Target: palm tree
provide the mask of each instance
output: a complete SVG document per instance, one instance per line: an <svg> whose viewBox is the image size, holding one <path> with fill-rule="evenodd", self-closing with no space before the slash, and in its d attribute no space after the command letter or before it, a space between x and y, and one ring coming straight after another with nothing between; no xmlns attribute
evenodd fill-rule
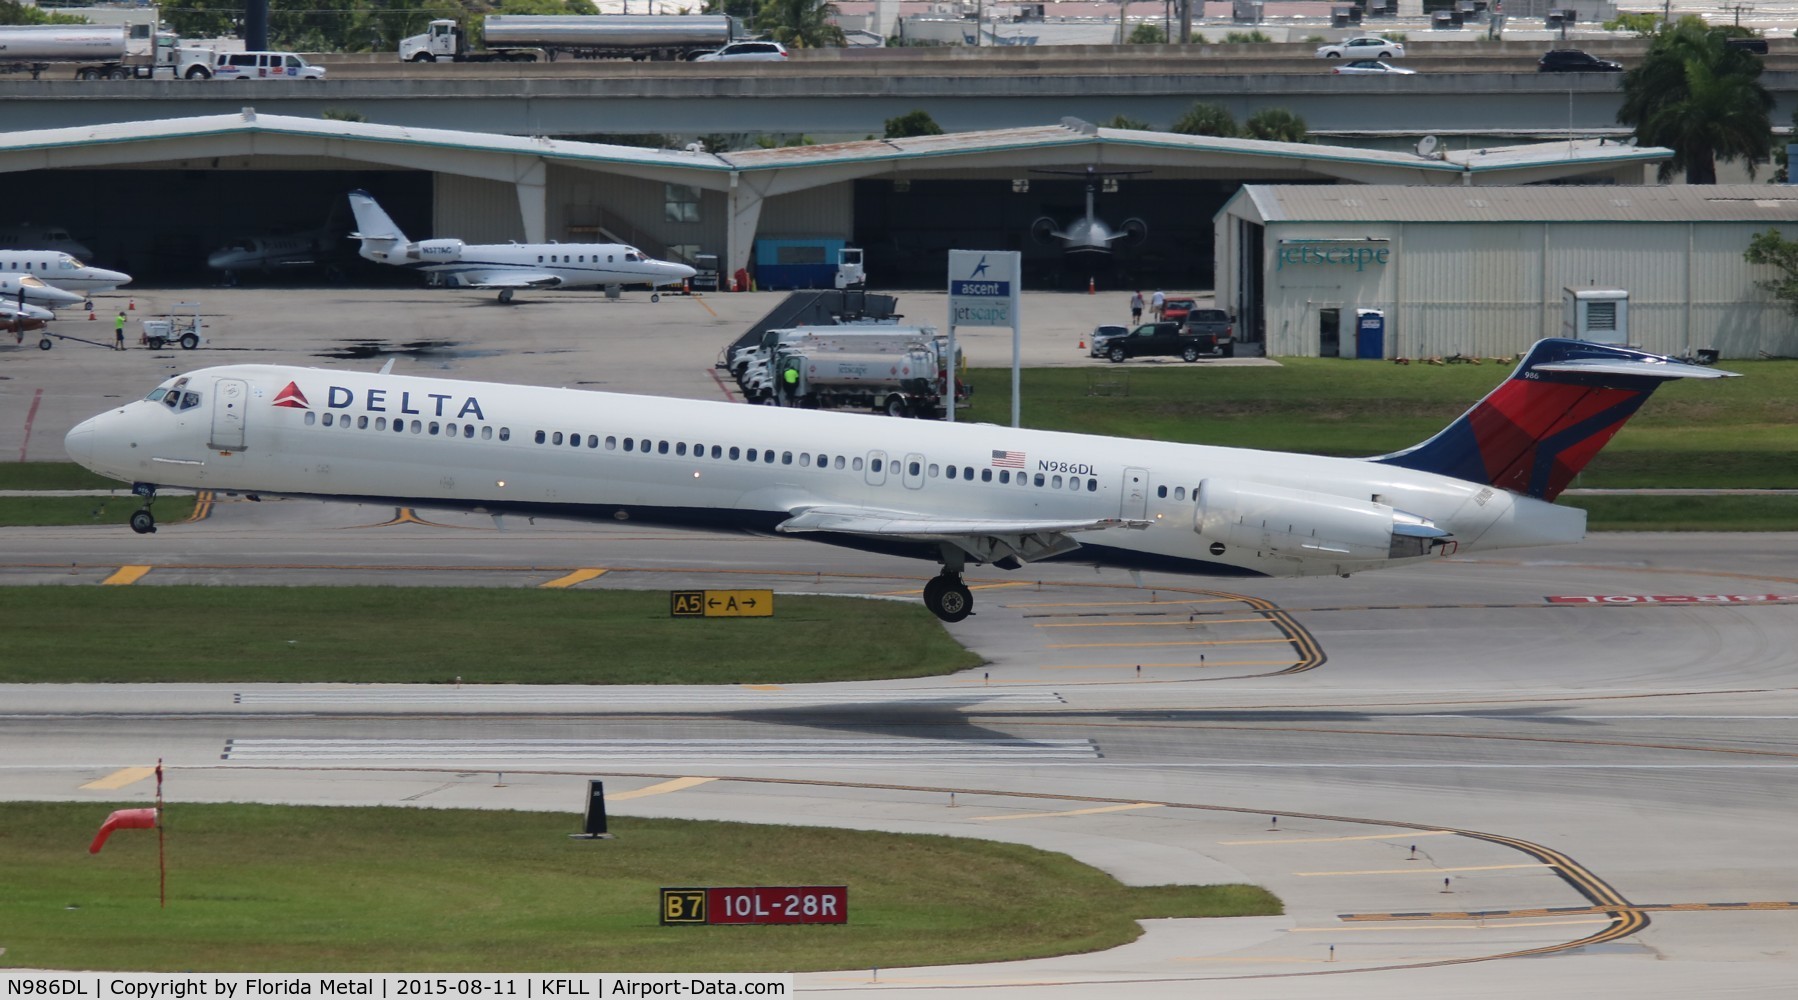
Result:
<svg viewBox="0 0 1798 1000"><path fill-rule="evenodd" d="M1243 135L1248 138L1296 143L1305 142L1308 129L1303 118L1285 108L1265 108L1256 112L1244 121Z"/></svg>
<svg viewBox="0 0 1798 1000"><path fill-rule="evenodd" d="M1637 145L1668 147L1675 155L1658 169L1663 182L1683 170L1688 184L1716 184L1716 161L1748 160L1750 177L1758 163L1771 156L1773 99L1759 80L1763 65L1755 54L1726 46L1727 31L1712 28L1699 18L1689 16L1657 33L1642 63L1623 75L1624 97L1617 120L1634 128Z"/></svg>
<svg viewBox="0 0 1798 1000"><path fill-rule="evenodd" d="M1197 102L1169 129L1174 133L1232 138L1239 134L1237 124L1228 110L1218 104Z"/></svg>
<svg viewBox="0 0 1798 1000"><path fill-rule="evenodd" d="M840 12L830 0L763 0L758 10L755 23L758 29L768 32L777 41L785 45L798 48L839 47L846 43L842 30L830 20Z"/></svg>

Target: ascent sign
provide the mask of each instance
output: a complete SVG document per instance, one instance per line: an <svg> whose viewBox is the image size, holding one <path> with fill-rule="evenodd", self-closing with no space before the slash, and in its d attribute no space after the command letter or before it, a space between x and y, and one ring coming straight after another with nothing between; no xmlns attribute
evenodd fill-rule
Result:
<svg viewBox="0 0 1798 1000"><path fill-rule="evenodd" d="M950 322L956 326L1013 327L1018 305L1019 254L1014 251L974 251L950 250L949 255Z"/></svg>
<svg viewBox="0 0 1798 1000"><path fill-rule="evenodd" d="M771 617L773 613L773 592L769 590L705 590L701 591L671 591L671 617Z"/></svg>

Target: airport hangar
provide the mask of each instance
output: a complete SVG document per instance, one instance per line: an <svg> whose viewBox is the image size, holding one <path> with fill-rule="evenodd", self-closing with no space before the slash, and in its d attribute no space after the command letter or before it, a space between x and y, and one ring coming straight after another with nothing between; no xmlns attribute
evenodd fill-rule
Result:
<svg viewBox="0 0 1798 1000"><path fill-rule="evenodd" d="M1724 359L1798 355L1798 325L1788 308L1758 284L1781 276L1774 266L1748 264L1743 255L1754 235L1772 228L1798 239L1798 187L1763 185L1542 186L1497 188L1247 185L1216 216L1218 305L1237 314L1239 329L1272 355L1365 357L1504 356L1519 353L1538 338L1562 335L1569 289L1601 303L1628 293L1625 306L1598 306L1622 328L1585 334L1667 355L1692 356L1711 350ZM1382 335L1360 338L1360 312L1378 310Z"/></svg>
<svg viewBox="0 0 1798 1000"><path fill-rule="evenodd" d="M769 288L787 264L834 262L832 246L862 246L875 287L935 287L943 281L944 251L953 247L1023 251L1030 287L1123 288L1126 280L1173 290L1206 289L1213 280L1213 218L1242 183L1473 186L1554 183L1637 185L1669 151L1593 140L1429 155L1334 146L1205 137L1096 127L1074 119L1040 127L723 153L662 149L261 114L248 107L236 114L0 133L0 164L17 190L31 190L31 221L61 224L91 245L97 263L127 270L146 282L191 283L208 280L205 255L235 239L333 226L348 234L346 191L367 188L411 238L454 237L472 243L617 240L662 257L717 253L726 275L747 269ZM1147 225L1147 239L1093 265L1068 266L1061 247L1032 238L1032 225L1044 217L1064 226L1085 213L1086 167L1118 173L1100 181L1095 214L1115 227L1134 217ZM358 262L347 239L344 256L369 280L411 281L409 274Z"/></svg>

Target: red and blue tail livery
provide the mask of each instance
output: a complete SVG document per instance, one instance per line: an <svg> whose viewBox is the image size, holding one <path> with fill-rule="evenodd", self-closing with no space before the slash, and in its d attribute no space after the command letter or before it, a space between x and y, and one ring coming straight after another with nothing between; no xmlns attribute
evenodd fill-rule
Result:
<svg viewBox="0 0 1798 1000"><path fill-rule="evenodd" d="M1374 459L1382 463L1489 485L1552 502L1620 429L1662 382L1674 379L1731 377L1732 373L1613 345L1563 339L1549 339L1537 342L1508 379L1436 436L1414 447Z"/></svg>

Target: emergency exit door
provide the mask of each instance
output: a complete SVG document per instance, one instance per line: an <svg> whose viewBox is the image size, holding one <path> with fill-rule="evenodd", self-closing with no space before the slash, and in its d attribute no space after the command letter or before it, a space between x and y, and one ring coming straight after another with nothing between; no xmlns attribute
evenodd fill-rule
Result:
<svg viewBox="0 0 1798 1000"><path fill-rule="evenodd" d="M218 379L214 385L210 448L226 451L245 450L244 425L247 407L247 384L241 379Z"/></svg>

